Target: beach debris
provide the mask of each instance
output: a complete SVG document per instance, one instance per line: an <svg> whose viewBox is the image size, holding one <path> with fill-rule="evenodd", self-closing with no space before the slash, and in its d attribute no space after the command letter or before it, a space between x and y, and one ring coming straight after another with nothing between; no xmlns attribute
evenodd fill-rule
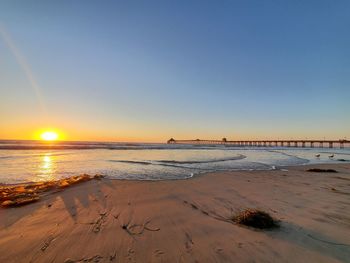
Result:
<svg viewBox="0 0 350 263"><path fill-rule="evenodd" d="M273 218L266 212L256 209L247 209L243 211L234 216L232 220L236 223L238 224L260 229L270 229L279 227L278 221Z"/></svg>
<svg viewBox="0 0 350 263"><path fill-rule="evenodd" d="M308 169L307 172L312 172L327 173L337 173L337 171L333 169L326 169L314 168L310 168L312 169Z"/></svg>
<svg viewBox="0 0 350 263"><path fill-rule="evenodd" d="M20 206L35 202L39 200L39 196L37 195L27 194L29 195L22 194L13 200L6 200L1 203L1 206L4 207L9 207Z"/></svg>
<svg viewBox="0 0 350 263"><path fill-rule="evenodd" d="M101 180L103 177L102 175L98 174L97 174L93 176L93 179Z"/></svg>
<svg viewBox="0 0 350 263"><path fill-rule="evenodd" d="M350 160L342 159L337 159L337 161L344 162L346 162Z"/></svg>
<svg viewBox="0 0 350 263"><path fill-rule="evenodd" d="M63 189L75 184L95 179L100 179L104 176L100 175L96 175L92 176L86 174L82 174L82 175L66 178L55 181L40 182L23 184L11 185L0 185L0 206L4 208L12 207L16 207L32 203L40 200L40 196L41 196L50 191Z"/></svg>

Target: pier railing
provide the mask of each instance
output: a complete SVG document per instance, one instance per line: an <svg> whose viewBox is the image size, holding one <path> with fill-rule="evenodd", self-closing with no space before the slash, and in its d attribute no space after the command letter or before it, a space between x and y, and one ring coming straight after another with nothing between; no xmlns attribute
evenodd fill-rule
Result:
<svg viewBox="0 0 350 263"><path fill-rule="evenodd" d="M199 144L206 145L217 145L221 144L226 145L241 147L301 147L303 148L308 147L310 148L317 147L321 148L326 147L330 148L337 147L343 148L346 147L350 147L350 141L348 140L288 140L228 140L224 138L221 140L203 140L199 139L191 140L176 140L172 138L167 141L168 144L191 144L195 145Z"/></svg>

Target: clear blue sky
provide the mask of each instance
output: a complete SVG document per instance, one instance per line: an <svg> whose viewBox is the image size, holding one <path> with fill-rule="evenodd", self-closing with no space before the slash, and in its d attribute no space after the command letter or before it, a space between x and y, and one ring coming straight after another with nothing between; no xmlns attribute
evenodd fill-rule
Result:
<svg viewBox="0 0 350 263"><path fill-rule="evenodd" d="M170 137L181 138L278 138L350 138L350 1L150 1L33 1L1 0L0 5L0 119L0 138L30 138L35 130L46 128L55 128L63 131L68 139L105 140L164 141Z"/></svg>

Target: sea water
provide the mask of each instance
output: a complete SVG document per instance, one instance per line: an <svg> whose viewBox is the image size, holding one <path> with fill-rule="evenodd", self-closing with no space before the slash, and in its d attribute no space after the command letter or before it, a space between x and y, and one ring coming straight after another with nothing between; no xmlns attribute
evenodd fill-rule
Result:
<svg viewBox="0 0 350 263"><path fill-rule="evenodd" d="M328 148L299 148L267 147L236 147L224 145L196 145L125 143L77 142L58 142L51 144L35 141L0 141L0 183L14 183L55 180L62 178L85 173L90 174L102 174L114 179L150 180L186 179L202 173L218 171L243 170L263 170L282 169L287 166L322 163L333 163L350 161L350 149ZM328 157L334 154L333 158ZM315 156L320 153L320 157Z"/></svg>

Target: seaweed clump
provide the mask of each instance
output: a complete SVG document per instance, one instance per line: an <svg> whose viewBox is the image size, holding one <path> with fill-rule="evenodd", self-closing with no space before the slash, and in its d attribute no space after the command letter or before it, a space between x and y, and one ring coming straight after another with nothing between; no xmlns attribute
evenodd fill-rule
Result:
<svg viewBox="0 0 350 263"><path fill-rule="evenodd" d="M269 229L278 228L279 226L278 221L273 218L266 212L260 210L254 209L247 209L237 214L233 219L234 222L240 225L243 225L259 229Z"/></svg>
<svg viewBox="0 0 350 263"><path fill-rule="evenodd" d="M75 184L87 181L94 179L100 179L104 176L100 175L91 176L86 174L82 174L84 175L74 176L54 181L40 182L24 184L10 185L0 185L0 206L6 208L11 207L15 207L24 205L35 202L39 200L41 196L50 191L55 190L60 190Z"/></svg>
<svg viewBox="0 0 350 263"><path fill-rule="evenodd" d="M350 160L342 159L337 159L337 161L344 162L348 162Z"/></svg>
<svg viewBox="0 0 350 263"><path fill-rule="evenodd" d="M312 172L327 173L337 173L337 171L333 169L326 169L314 168L310 168L312 169L308 169L307 172Z"/></svg>

